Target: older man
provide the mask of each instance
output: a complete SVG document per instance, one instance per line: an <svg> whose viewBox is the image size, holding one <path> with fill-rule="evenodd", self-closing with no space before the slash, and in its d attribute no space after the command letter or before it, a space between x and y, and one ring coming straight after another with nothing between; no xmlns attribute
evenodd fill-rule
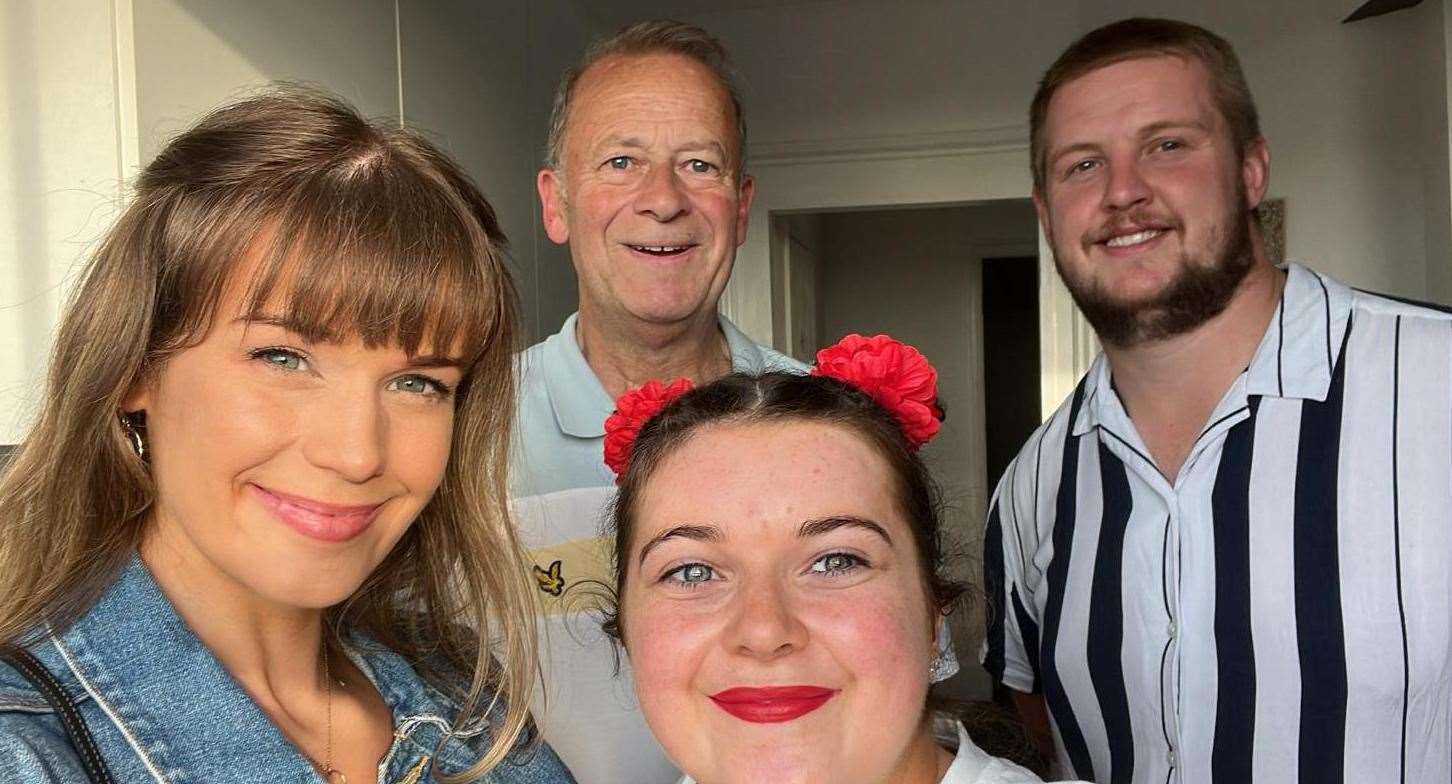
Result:
<svg viewBox="0 0 1452 784"><path fill-rule="evenodd" d="M669 21L640 22L593 46L563 80L555 99L546 167L537 175L545 228L554 242L568 243L578 277L579 308L555 334L526 351L520 406L521 431L512 479L523 539L536 560L535 577L546 611L544 733L581 781L668 784L679 776L651 736L635 704L627 671L614 677L615 657L583 599L593 585L613 585L607 551L600 537L601 510L613 494L614 478L602 460L604 424L620 394L649 380L685 377L701 383L735 370L804 369L800 363L754 343L717 312L717 305L745 233L754 184L744 170L745 122L721 44L701 29Z"/></svg>
<svg viewBox="0 0 1452 784"><path fill-rule="evenodd" d="M1134 18L1093 31L1072 45L1046 73L1030 110L1035 201L1060 274L1105 347L1070 399L1030 440L1001 481L989 518L985 575L993 605L984 663L1015 695L1024 715L1047 736L1063 769L1099 782L1426 782L1452 779L1452 490L1452 320L1440 311L1361 292L1295 263L1279 269L1268 261L1252 218L1267 190L1270 157L1238 59L1225 41L1198 26Z"/></svg>

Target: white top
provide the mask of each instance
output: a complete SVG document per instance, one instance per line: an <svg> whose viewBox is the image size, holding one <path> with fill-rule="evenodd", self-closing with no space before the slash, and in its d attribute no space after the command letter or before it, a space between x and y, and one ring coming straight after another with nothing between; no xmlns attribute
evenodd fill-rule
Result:
<svg viewBox="0 0 1452 784"><path fill-rule="evenodd" d="M962 725L957 725L958 748L954 760L938 784L1042 784L1043 780L1031 772L1009 761L989 755L973 743ZM697 784L689 775L681 778L679 784ZM1088 784L1082 781L1071 784Z"/></svg>
<svg viewBox="0 0 1452 784"><path fill-rule="evenodd" d="M1452 318L1445 312L1358 291L1293 263L1278 309L1248 367L1227 391L1173 482L1158 472L1112 384L1111 369L1101 355L1069 401L1031 438L999 483L985 534L985 577L992 607L983 660L990 673L1015 690L1044 694L1053 721L1060 771L1103 782L1413 782L1452 781L1452 490Z"/></svg>

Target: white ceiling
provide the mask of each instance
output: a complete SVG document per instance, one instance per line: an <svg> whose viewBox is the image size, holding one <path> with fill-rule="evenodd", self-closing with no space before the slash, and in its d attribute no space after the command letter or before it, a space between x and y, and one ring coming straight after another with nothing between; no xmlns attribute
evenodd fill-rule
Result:
<svg viewBox="0 0 1452 784"><path fill-rule="evenodd" d="M829 2L835 0L585 0L583 4L590 16L610 30L638 20L657 18L684 19L702 14Z"/></svg>

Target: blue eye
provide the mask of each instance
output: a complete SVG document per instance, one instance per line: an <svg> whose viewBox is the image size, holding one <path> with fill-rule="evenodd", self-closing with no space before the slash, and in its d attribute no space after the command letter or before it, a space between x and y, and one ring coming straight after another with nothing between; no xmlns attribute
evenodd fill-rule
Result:
<svg viewBox="0 0 1452 784"><path fill-rule="evenodd" d="M689 587L695 587L715 579L716 575L714 569L706 564L698 563L692 563L680 566L663 575L662 580L672 582Z"/></svg>
<svg viewBox="0 0 1452 784"><path fill-rule="evenodd" d="M301 354L293 350L279 347L270 347L251 351L249 356L279 370L288 371L299 371L308 369L307 363Z"/></svg>
<svg viewBox="0 0 1452 784"><path fill-rule="evenodd" d="M1098 165L1098 161L1091 159L1076 162L1069 168L1069 174L1072 175L1089 171Z"/></svg>
<svg viewBox="0 0 1452 784"><path fill-rule="evenodd" d="M452 391L448 385L436 379L422 375L408 375L396 379L389 385L389 389L415 394L427 395L441 397L448 397Z"/></svg>
<svg viewBox="0 0 1452 784"><path fill-rule="evenodd" d="M627 156L617 156L607 160L606 165L614 169L621 170L627 169L631 163L631 159Z"/></svg>
<svg viewBox="0 0 1452 784"><path fill-rule="evenodd" d="M832 576L843 574L865 565L865 560L853 554L837 552L824 555L813 562L809 570L814 573Z"/></svg>
<svg viewBox="0 0 1452 784"><path fill-rule="evenodd" d="M1168 139L1162 141L1157 144L1155 149L1159 151L1172 151L1182 149L1185 145L1178 140L1172 139Z"/></svg>
<svg viewBox="0 0 1452 784"><path fill-rule="evenodd" d="M692 159L687 164L689 168L693 173L702 174L706 174L715 171L718 167L706 161L699 159Z"/></svg>

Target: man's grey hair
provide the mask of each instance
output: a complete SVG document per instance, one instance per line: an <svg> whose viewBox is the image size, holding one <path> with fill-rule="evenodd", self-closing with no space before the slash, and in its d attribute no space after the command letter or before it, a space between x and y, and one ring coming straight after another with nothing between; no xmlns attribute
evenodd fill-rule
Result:
<svg viewBox="0 0 1452 784"><path fill-rule="evenodd" d="M739 172L744 171L746 146L746 124L739 93L726 51L718 39L699 27L670 20L651 20L635 23L624 28L611 37L597 41L589 47L578 63L564 73L555 94L550 120L545 165L557 171L561 168L565 132L575 91L581 76L599 61L616 56L638 56L656 54L677 54L694 60L709 68L729 94L738 132Z"/></svg>

